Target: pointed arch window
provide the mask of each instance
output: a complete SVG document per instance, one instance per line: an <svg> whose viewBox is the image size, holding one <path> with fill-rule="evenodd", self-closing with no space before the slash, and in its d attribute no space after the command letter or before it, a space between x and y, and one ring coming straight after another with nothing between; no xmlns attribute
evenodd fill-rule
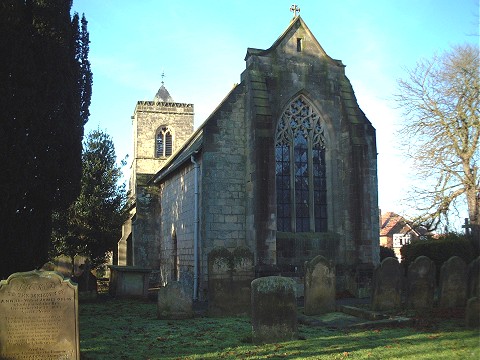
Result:
<svg viewBox="0 0 480 360"><path fill-rule="evenodd" d="M166 126L162 126L157 130L156 140L156 144L155 157L167 157L172 155L173 149L173 142L172 131Z"/></svg>
<svg viewBox="0 0 480 360"><path fill-rule="evenodd" d="M326 176L325 153L325 139L320 117L304 96L300 95L292 101L281 116L277 126L275 150L276 164L277 219L277 230L283 232L327 232Z"/></svg>

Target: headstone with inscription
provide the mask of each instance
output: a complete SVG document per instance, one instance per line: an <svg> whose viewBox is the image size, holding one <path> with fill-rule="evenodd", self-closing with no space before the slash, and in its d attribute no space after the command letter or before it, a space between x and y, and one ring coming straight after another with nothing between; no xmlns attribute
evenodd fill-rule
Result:
<svg viewBox="0 0 480 360"><path fill-rule="evenodd" d="M50 271L33 271L13 274L6 280L0 281L0 359L18 360L22 359L63 360L80 359L79 342L78 311L78 293L77 286L58 273Z"/></svg>

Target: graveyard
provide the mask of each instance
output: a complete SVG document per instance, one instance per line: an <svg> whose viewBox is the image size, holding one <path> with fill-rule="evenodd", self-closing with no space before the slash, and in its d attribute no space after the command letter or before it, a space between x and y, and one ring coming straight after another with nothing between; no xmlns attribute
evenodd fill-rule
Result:
<svg viewBox="0 0 480 360"><path fill-rule="evenodd" d="M303 296L296 297L298 285L292 279L276 276L254 279L251 284L251 307L244 308L244 302L221 295L222 290L214 284L209 285L217 291L208 304L199 302L188 305L175 306L172 301L167 301L171 316L165 316L166 295L170 290L181 303L182 294L178 292L178 283L171 290L167 287L149 299L138 300L114 298L101 294L96 301L80 303L80 339L82 359L344 359L348 358L371 359L410 358L420 359L447 358L477 359L480 355L479 315L478 298L467 299L478 292L478 258L467 266L459 257L452 257L441 267L439 285L435 284L435 267L429 258L421 256L409 268L405 277L399 263L393 258L387 258L376 268L370 298L357 298L335 292L335 281L331 263L319 255L306 265ZM227 286L222 289L231 294L233 289ZM223 306L218 306L217 302L224 302ZM228 309L229 302L234 309Z"/></svg>
<svg viewBox="0 0 480 360"><path fill-rule="evenodd" d="M234 276L227 281L219 276L220 268L211 276L209 288L213 290L206 301L194 301L181 282L173 282L159 289L149 289L147 296L112 291L112 279L95 280L93 287L85 288L84 279L93 280L91 273L76 278L77 283L55 271L33 271L13 274L0 283L0 359L250 359L388 359L393 358L438 359L447 358L478 359L480 355L479 269L480 257L467 264L459 257L453 256L441 266L437 285L435 266L427 256L420 256L408 268L406 273L395 258L386 258L375 270L371 286L371 296L360 298L347 293L335 291L334 264L323 257L317 256L305 265L303 284L279 275L257 278L249 283L244 276Z"/></svg>
<svg viewBox="0 0 480 360"><path fill-rule="evenodd" d="M156 303L146 301L105 299L87 303L80 304L80 343L82 359L300 359L390 359L394 358L419 359L444 359L449 358L478 359L480 355L478 331L465 328L462 311L443 314L434 314L415 319L414 323L407 325L397 325L365 327L345 326L363 320L341 313L333 313L312 317L328 325L310 324L299 324L298 339L289 341L260 345L254 345L251 340L251 322L248 316L236 317L212 318L197 315L194 319L176 320L156 320Z"/></svg>

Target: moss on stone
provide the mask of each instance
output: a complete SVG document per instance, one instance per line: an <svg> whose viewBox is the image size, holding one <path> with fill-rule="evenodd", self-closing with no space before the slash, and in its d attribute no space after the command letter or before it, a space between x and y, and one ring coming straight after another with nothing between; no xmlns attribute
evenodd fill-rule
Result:
<svg viewBox="0 0 480 360"><path fill-rule="evenodd" d="M292 279L279 276L271 276L255 279L252 283L252 291L259 293L266 293L278 291L280 290L286 293L292 292L295 296L295 284Z"/></svg>

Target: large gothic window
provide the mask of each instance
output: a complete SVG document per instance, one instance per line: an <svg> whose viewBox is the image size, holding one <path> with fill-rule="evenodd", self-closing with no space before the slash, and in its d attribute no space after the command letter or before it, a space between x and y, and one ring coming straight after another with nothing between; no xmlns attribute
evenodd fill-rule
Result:
<svg viewBox="0 0 480 360"><path fill-rule="evenodd" d="M166 157L171 155L173 150L173 144L172 133L170 129L166 126L162 126L157 130L156 141L156 146L155 157Z"/></svg>
<svg viewBox="0 0 480 360"><path fill-rule="evenodd" d="M304 97L300 94L286 109L281 116L277 126L276 137L276 179L277 201L277 230L283 232L323 232L327 230L326 183L325 148L324 132L321 124L320 117Z"/></svg>

